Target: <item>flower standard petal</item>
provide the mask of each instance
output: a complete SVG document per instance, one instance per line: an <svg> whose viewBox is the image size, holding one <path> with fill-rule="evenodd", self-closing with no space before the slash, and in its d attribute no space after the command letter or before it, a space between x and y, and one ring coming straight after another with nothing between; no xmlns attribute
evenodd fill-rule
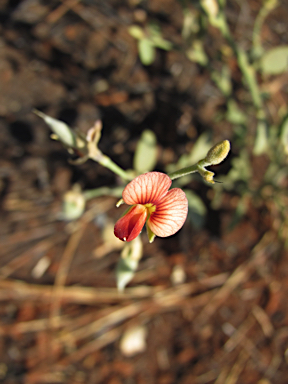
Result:
<svg viewBox="0 0 288 384"><path fill-rule="evenodd" d="M137 237L140 233L144 225L147 218L147 211L145 207L141 205L135 205L122 217L116 222L114 229L114 233L116 237L123 241L131 241Z"/></svg>
<svg viewBox="0 0 288 384"><path fill-rule="evenodd" d="M124 202L129 205L140 204L145 204L150 203L155 204L164 197L167 193L170 187L172 182L170 178L166 174L158 172L148 172L148 173L141 175L137 177L128 184L125 188L122 195Z"/></svg>
<svg viewBox="0 0 288 384"><path fill-rule="evenodd" d="M182 190L178 188L174 188L167 193L165 197L158 202L155 212L153 212L147 222L152 232L154 232L156 236L162 237L166 237L175 234L183 225L186 219L188 211L188 202L185 194Z"/></svg>

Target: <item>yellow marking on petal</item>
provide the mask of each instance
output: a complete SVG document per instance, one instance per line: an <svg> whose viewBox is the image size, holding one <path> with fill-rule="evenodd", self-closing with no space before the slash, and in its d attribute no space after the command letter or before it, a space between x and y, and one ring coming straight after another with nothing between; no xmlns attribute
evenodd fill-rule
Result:
<svg viewBox="0 0 288 384"><path fill-rule="evenodd" d="M153 203L149 203L144 205L147 210L148 215L150 215L154 212L156 211L156 205L151 204Z"/></svg>

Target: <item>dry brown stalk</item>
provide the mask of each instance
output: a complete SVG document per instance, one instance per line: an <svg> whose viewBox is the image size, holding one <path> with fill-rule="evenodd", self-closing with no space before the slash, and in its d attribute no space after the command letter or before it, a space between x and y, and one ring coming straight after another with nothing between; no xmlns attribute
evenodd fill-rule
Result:
<svg viewBox="0 0 288 384"><path fill-rule="evenodd" d="M66 366L71 363L74 362L81 360L89 354L104 347L113 342L119 338L123 331L123 326L119 326L119 327L113 329L98 337L97 339L90 342L86 344L73 353L72 353L68 356L60 361L59 364L60 365Z"/></svg>
<svg viewBox="0 0 288 384"><path fill-rule="evenodd" d="M68 332L59 337L60 341L64 341L68 337L74 339L75 341L86 338L92 335L103 331L104 330L112 327L119 323L121 323L134 316L136 316L144 310L147 306L147 302L143 301L144 302L136 302L122 307L118 307L108 314L96 320L88 325L86 325L77 329L73 332Z"/></svg>
<svg viewBox="0 0 288 384"><path fill-rule="evenodd" d="M77 231L71 235L63 254L57 273L55 278L55 282L52 294L52 298L50 314L51 324L52 328L58 327L58 323L57 318L58 320L60 310L62 295L63 288L65 284L73 257L79 244L87 225L83 223L82 227Z"/></svg>
<svg viewBox="0 0 288 384"><path fill-rule="evenodd" d="M262 329L265 336L269 338L272 337L272 336L274 332L274 328L267 314L262 308L257 305L255 305L252 310L252 312L256 319L259 323Z"/></svg>
<svg viewBox="0 0 288 384"><path fill-rule="evenodd" d="M72 286L73 287L64 287L61 294L63 302L93 305L101 303L110 303L121 302L133 298L138 299L147 297L151 297L163 287L138 287L126 289L124 293L120 293L116 288L96 288ZM20 281L9 279L0 281L0 300L23 300L21 301L30 300L51 302L51 299L53 290L53 286L47 285L41 285L31 284Z"/></svg>
<svg viewBox="0 0 288 384"><path fill-rule="evenodd" d="M255 319L254 317L250 315L245 320L241 325L232 335L227 341L224 345L224 350L229 353L233 351L243 340L246 341L246 336L247 334L254 325L255 323Z"/></svg>
<svg viewBox="0 0 288 384"><path fill-rule="evenodd" d="M49 14L46 20L47 22L52 24L56 22L61 18L73 7L82 0L65 0L67 1L62 0L62 4L52 12Z"/></svg>
<svg viewBox="0 0 288 384"><path fill-rule="evenodd" d="M259 242L254 248L250 259L238 266L226 281L222 287L218 291L213 298L210 303L208 303L195 320L195 326L200 327L208 321L209 319L217 310L227 299L233 290L234 290L241 284L248 280L251 274L256 268L257 272L265 263L268 257L273 251L270 247L271 243L271 239L276 236L272 233L268 232L263 236Z"/></svg>
<svg viewBox="0 0 288 384"><path fill-rule="evenodd" d="M250 356L249 355L246 351L247 350L242 350L239 355L237 360L231 369L231 370L225 382L225 384L236 384L238 380L240 375L244 368Z"/></svg>
<svg viewBox="0 0 288 384"><path fill-rule="evenodd" d="M53 247L56 244L62 241L67 235L57 233L59 234L53 235L47 239L45 239L33 246L28 250L22 253L13 259L8 263L4 266L0 268L0 279L6 278L17 270L23 266L35 255L47 252L49 248Z"/></svg>
<svg viewBox="0 0 288 384"><path fill-rule="evenodd" d="M1 252L2 254L6 252L8 247L11 247L12 244L14 248L15 247L21 243L26 243L33 240L38 240L44 237L55 234L56 231L55 226L56 225L50 224L46 225L44 225L38 228L32 228L27 230L19 231L15 233L5 236L2 237L1 242Z"/></svg>

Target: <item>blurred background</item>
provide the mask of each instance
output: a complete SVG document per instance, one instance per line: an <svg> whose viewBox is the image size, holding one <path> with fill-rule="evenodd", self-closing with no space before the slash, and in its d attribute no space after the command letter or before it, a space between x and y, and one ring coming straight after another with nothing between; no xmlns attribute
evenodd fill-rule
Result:
<svg viewBox="0 0 288 384"><path fill-rule="evenodd" d="M262 0L201 1L159 0L61 0L0 0L0 237L0 381L6 384L78 383L93 384L242 384L285 384L288 380L288 308L287 200L288 172L287 164L288 142L288 36L287 32L288 6L286 1ZM213 144L225 139L230 140L233 149L224 163L211 168L220 184L208 185L198 175L181 178L172 184L185 190L189 203L189 215L183 228L172 237L149 242L143 232L143 255L136 274L122 294L117 291L115 272L123 244L113 236L113 226L124 210L115 206L125 184L109 170L92 161L79 165L71 164L72 155L58 142L50 138L51 131L40 118L31 112L35 108L85 134L98 118L102 120L103 128L99 148L124 169L149 170L168 172L190 165L202 158Z"/></svg>

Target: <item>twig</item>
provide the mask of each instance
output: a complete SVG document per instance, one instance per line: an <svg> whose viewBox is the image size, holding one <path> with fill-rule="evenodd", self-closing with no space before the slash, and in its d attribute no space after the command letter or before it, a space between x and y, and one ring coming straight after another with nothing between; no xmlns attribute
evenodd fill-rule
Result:
<svg viewBox="0 0 288 384"><path fill-rule="evenodd" d="M13 273L18 269L25 265L34 255L40 254L45 252L56 244L60 242L64 239L66 235L60 234L56 234L47 239L41 241L26 251L22 253L16 257L4 266L0 268L0 279L6 278Z"/></svg>
<svg viewBox="0 0 288 384"><path fill-rule="evenodd" d="M152 296L158 291L163 289L163 287L145 287L127 288L124 293L119 293L116 288L101 288L79 287L72 286L70 287L63 287L61 294L62 298L62 301L70 303L87 304L93 305L101 303L111 303L120 302L125 300L138 299ZM0 281L0 300L27 300L51 302L53 291L53 286L47 285L41 285L31 284L11 279Z"/></svg>
<svg viewBox="0 0 288 384"><path fill-rule="evenodd" d="M274 328L267 314L262 308L257 305L255 305L252 310L252 312L256 319L259 323L262 329L265 336L269 338L272 337L272 336L274 332Z"/></svg>
<svg viewBox="0 0 288 384"><path fill-rule="evenodd" d="M252 251L252 255L250 259L239 266L236 269L227 280L224 285L220 288L213 298L201 312L195 320L193 324L197 327L202 327L217 310L227 299L233 290L248 279L251 274L255 269L260 271L260 268L266 261L268 257L273 251L271 248L271 242L274 238L274 234L271 232L267 232L256 245Z"/></svg>
<svg viewBox="0 0 288 384"><path fill-rule="evenodd" d="M56 22L61 18L72 8L80 2L82 0L68 0L64 1L62 0L62 4L52 12L49 14L46 20L47 22L52 24Z"/></svg>
<svg viewBox="0 0 288 384"><path fill-rule="evenodd" d="M75 253L81 239L88 223L83 223L81 227L74 233L71 236L65 249L57 272L55 280L54 289L53 287L50 315L51 325L53 329L56 325L58 328L58 320L61 303L62 296L63 292L63 288L65 284L69 270L72 259Z"/></svg>
<svg viewBox="0 0 288 384"><path fill-rule="evenodd" d="M39 228L32 228L27 230L19 231L13 234L8 235L7 237L3 236L1 240L1 252L3 255L3 248L13 245L14 247L21 243L28 242L28 241L37 240L56 233L55 225L51 224L48 225L46 225Z"/></svg>
<svg viewBox="0 0 288 384"><path fill-rule="evenodd" d="M236 384L238 380L240 375L244 368L249 358L249 354L244 350L242 350L239 355L237 360L233 366L225 382L225 384Z"/></svg>
<svg viewBox="0 0 288 384"><path fill-rule="evenodd" d="M230 353L245 339L246 341L246 335L249 331L254 325L255 321L254 317L250 316L248 316L238 329L237 329L227 341L224 346L224 350Z"/></svg>

